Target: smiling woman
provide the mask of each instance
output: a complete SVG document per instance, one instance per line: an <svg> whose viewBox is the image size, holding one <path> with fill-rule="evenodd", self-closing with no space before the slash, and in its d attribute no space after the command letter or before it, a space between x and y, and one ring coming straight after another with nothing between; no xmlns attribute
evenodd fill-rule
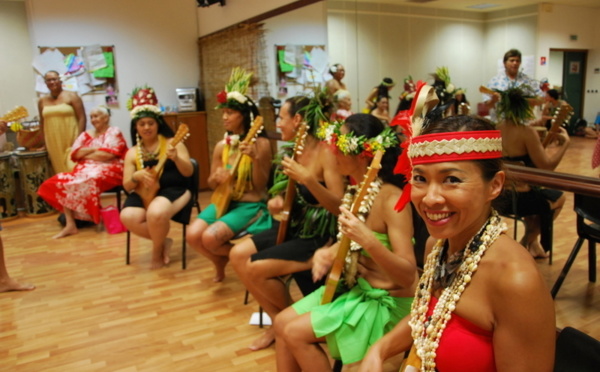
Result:
<svg viewBox="0 0 600 372"><path fill-rule="evenodd" d="M408 167L408 173L412 172L411 200L424 220L431 235L438 240L429 252L410 315L371 349L363 364L363 371L378 370L369 368L382 364L382 360L409 348L414 341L408 364L420 370L433 371L461 370L466 371L551 370L554 360L555 319L552 300L534 261L524 248L502 232L506 229L491 204L501 192L505 178L501 158L501 141L499 133L490 122L477 118L465 116L453 116L428 125L422 132L409 139L408 156L413 167Z"/></svg>

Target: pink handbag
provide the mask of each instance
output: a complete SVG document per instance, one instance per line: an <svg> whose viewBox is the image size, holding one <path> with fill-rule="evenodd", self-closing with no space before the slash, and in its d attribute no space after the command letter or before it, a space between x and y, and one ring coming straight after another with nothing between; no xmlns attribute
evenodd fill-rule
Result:
<svg viewBox="0 0 600 372"><path fill-rule="evenodd" d="M101 217L107 232L110 234L116 234L127 231L126 227L122 223L120 219L119 210L115 206L111 205L100 210Z"/></svg>

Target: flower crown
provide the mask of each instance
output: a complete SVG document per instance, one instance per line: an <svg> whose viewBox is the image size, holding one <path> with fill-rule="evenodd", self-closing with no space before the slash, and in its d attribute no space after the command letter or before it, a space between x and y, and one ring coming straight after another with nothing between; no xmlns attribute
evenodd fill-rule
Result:
<svg viewBox="0 0 600 372"><path fill-rule="evenodd" d="M226 84L225 89L217 94L217 100L218 104L216 107L217 109L224 108L230 108L242 112L248 110L251 106L255 106L253 101L246 95L251 80L252 74L239 67L237 67L232 70L228 83Z"/></svg>
<svg viewBox="0 0 600 372"><path fill-rule="evenodd" d="M163 114L158 105L158 100L155 92L153 88L146 86L142 87L135 87L127 103L127 107L130 112L131 119L139 118L143 114L150 114L150 116L157 117Z"/></svg>
<svg viewBox="0 0 600 372"><path fill-rule="evenodd" d="M383 150L398 145L397 135L388 126L376 136L372 138L367 138L363 135L357 137L353 132L342 134L340 128L345 123L341 121L331 122L321 122L317 131L317 138L340 151L345 155L357 155L369 157L373 157L374 153L379 150Z"/></svg>

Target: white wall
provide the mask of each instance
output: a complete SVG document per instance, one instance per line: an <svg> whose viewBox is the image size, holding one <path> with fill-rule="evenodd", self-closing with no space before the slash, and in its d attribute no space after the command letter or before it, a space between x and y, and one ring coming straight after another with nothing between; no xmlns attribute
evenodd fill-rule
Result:
<svg viewBox="0 0 600 372"><path fill-rule="evenodd" d="M31 65L33 56L27 22L25 3L13 1L0 2L0 50L2 51L0 59L0 115L4 115L8 111L16 106L25 106L31 114L35 115L37 111L37 100L33 90L34 82Z"/></svg>
<svg viewBox="0 0 600 372"><path fill-rule="evenodd" d="M588 89L600 92L600 73L594 73L594 69L600 69L600 26L598 20L600 16L600 10L580 7L574 7L548 4L541 5L539 21L539 34L537 48L538 56L550 56L550 48L563 49L588 50L588 56L585 82L584 107L583 117L589 122L593 122L600 109L600 93L587 93ZM562 66L562 61L556 61L549 57L547 66L538 66L536 77L547 76L552 65L560 63ZM577 40L570 40L570 35L577 35Z"/></svg>
<svg viewBox="0 0 600 372"><path fill-rule="evenodd" d="M275 46L288 44L299 45L327 45L327 22L325 4L324 2L319 2L276 17L271 18L264 21L266 33L265 38L268 60L267 59L269 73L268 80L270 95L283 100L302 91L302 86L288 84L288 96L278 96L277 68L276 61Z"/></svg>
<svg viewBox="0 0 600 372"><path fill-rule="evenodd" d="M196 0L165 1L161 0L104 0L100 2L93 0L26 0L31 34L30 46L75 46L97 44L115 46L115 60L118 83L119 108L113 111L112 124L120 127L128 136L130 121L125 103L134 87L147 84L155 88L159 101L166 105L176 104L175 88L180 87L198 86L199 74L198 51L196 44L197 37ZM84 95L84 102L104 103L104 95ZM33 85L28 88L33 92Z"/></svg>
<svg viewBox="0 0 600 372"><path fill-rule="evenodd" d="M212 5L208 7L200 7L197 9L198 19L199 20L197 32L199 37L207 35L243 21L252 17L256 16L285 5L295 2L296 0L226 0L226 5L223 7L217 4ZM177 0L168 0L171 1L179 1Z"/></svg>
<svg viewBox="0 0 600 372"><path fill-rule="evenodd" d="M439 67L444 66L448 67L453 83L460 87L467 89L467 96L473 104L479 99L478 86L489 78L485 73L482 62L484 58L481 52L484 48L485 23L482 15L475 13L436 10L380 3L348 3L328 1L328 20L330 58L332 63L342 63L346 69L346 76L344 80L353 97L353 111L358 112L365 107L364 101L373 87L379 84L384 77L390 77L398 83L391 93L392 97L397 97L403 92L402 80L410 74L414 80L434 81L430 75ZM390 105L392 110L396 109L399 100L394 98Z"/></svg>

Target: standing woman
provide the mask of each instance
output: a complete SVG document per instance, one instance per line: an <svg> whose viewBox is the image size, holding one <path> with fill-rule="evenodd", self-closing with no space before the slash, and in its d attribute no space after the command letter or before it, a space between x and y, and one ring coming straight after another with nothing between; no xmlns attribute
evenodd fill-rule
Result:
<svg viewBox="0 0 600 372"><path fill-rule="evenodd" d="M221 282L225 276L225 268L229 258L229 251L232 246L229 242L235 235L244 230L252 234L258 233L271 227L271 219L266 208L266 194L272 158L271 144L263 133L248 143L243 142L259 112L255 104L246 94L252 74L236 67L232 72L225 90L218 94L217 99L219 103L218 108L222 109L223 126L226 132L224 139L215 146L208 183L211 188L215 189L233 176L232 186L224 191L231 194L231 201L228 208L221 217L217 218L217 211L215 204L211 204L200 213L195 221L191 223L186 234L187 243L212 261L216 270L214 282ZM239 154L241 156L236 174L232 175L230 171Z"/></svg>
<svg viewBox="0 0 600 372"><path fill-rule="evenodd" d="M122 222L132 233L152 241L152 269L160 268L170 263L169 252L173 240L167 237L170 226L170 219L189 202L191 195L188 185L188 177L192 176L193 169L187 148L183 143L171 146L173 132L163 118L153 88L145 88L136 88L133 93L131 102L128 106L131 111L131 141L137 144L129 149L125 158L123 181L124 190L130 191L120 215ZM158 182L158 192L145 209L141 195L133 190L144 188L154 188ZM167 159L161 174L155 175L151 170L163 157Z"/></svg>
<svg viewBox="0 0 600 372"><path fill-rule="evenodd" d="M86 127L86 119L85 110L81 98L74 92L62 90L62 82L58 72L54 71L49 71L44 76L45 82L51 94L39 98L38 106L40 121L40 127L44 136L46 149L55 173L69 172L73 169L74 165L70 157L71 151L71 147L78 135L84 131Z"/></svg>
<svg viewBox="0 0 600 372"><path fill-rule="evenodd" d="M277 371L331 371L328 357L319 344L326 341L331 356L348 364L361 361L369 346L379 339L409 313L418 277L412 240L414 232L410 207L399 214L394 209L394 205L402 193L405 178L392 174L400 151L395 133L369 114L356 114L349 117L344 124L334 123L323 129L324 140L334 147L339 171L360 183L367 172L376 151L385 150L377 177L368 185L369 195L364 199L356 217L349 210L358 191L356 186L349 186L346 190L339 216L340 235L336 244L317 250L312 261L312 270L314 281L324 277L332 266L339 247L342 234L351 239L349 251L345 258L344 276L337 297L331 302L321 305L325 287L320 288L281 312L275 320L276 335Z"/></svg>
<svg viewBox="0 0 600 372"><path fill-rule="evenodd" d="M316 135L319 121L327 117L326 93L318 93L310 100L305 97L294 97L287 100L280 110L277 125L281 132L283 140L292 142L302 124L309 125L301 154L294 157L284 156L281 162L282 173L277 173L276 186L281 178L286 185L290 178L296 181L296 195L293 202L286 239L282 244L277 245L278 228L277 224L271 229L235 245L230 255L234 269L248 290L272 319L289 304L287 289L280 277L288 274L302 273L294 276L303 293L307 294L316 288L310 277L310 271L307 277L304 272L311 269L311 258L316 250L324 245L336 235L336 221L344 186L344 179L338 171L335 159L327 147L322 145ZM270 346L276 338L272 327L252 343L250 350L258 350ZM285 195L277 193L267 204L272 215L278 215L283 209Z"/></svg>
<svg viewBox="0 0 600 372"><path fill-rule="evenodd" d="M505 227L491 203L502 193L505 177L502 161L502 141L499 133L489 121L469 116L452 116L431 124L413 138L409 138L407 155L399 165L412 180L411 199L433 238L438 239L433 248L429 247L427 258L410 314L369 350L360 368L361 372L381 372L383 360L407 350L414 344L407 361L416 371L512 372L539 371L553 371L556 332L553 301L534 260L520 245L504 233Z"/></svg>
<svg viewBox="0 0 600 372"><path fill-rule="evenodd" d="M109 126L110 114L108 108L101 106L91 109L90 118L94 130L80 134L72 147L71 158L77 164L72 172L58 174L45 181L40 187L37 192L43 199L56 209L65 214L66 225L60 233L56 234L53 238L60 238L78 233L75 219L92 221L96 224L100 222L100 194L105 191L122 184L123 176L123 159L127 150L127 144L119 128Z"/></svg>

